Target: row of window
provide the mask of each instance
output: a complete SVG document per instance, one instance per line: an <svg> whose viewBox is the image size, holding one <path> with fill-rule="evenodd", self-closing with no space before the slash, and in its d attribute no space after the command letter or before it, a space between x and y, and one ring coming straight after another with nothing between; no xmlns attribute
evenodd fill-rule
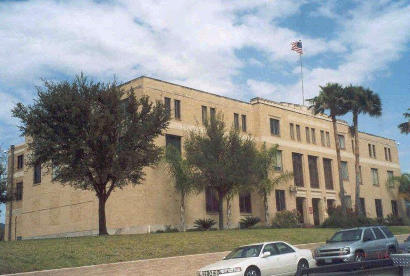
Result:
<svg viewBox="0 0 410 276"><path fill-rule="evenodd" d="M178 100L174 99L174 117L175 119L180 120L181 118L181 104L180 100ZM164 100L165 108L167 112L169 117L171 117L171 98L165 97Z"/></svg>
<svg viewBox="0 0 410 276"><path fill-rule="evenodd" d="M202 113L202 122L204 125L207 120L208 122L208 108L207 106L203 106L201 107ZM211 119L215 119L216 113L216 109L212 107L209 108L210 112L210 117Z"/></svg>
<svg viewBox="0 0 410 276"><path fill-rule="evenodd" d="M299 124L290 123L289 127L291 140L296 140L301 143L301 128ZM315 128L305 127L305 134L306 142L308 143L317 144L316 135L316 130ZM321 145L325 147L329 147L331 146L330 139L330 134L328 131L320 130Z"/></svg>
<svg viewBox="0 0 410 276"><path fill-rule="evenodd" d="M241 114L241 129L244 132L248 131L247 130L247 124L246 115ZM234 113L234 127L237 131L238 130L240 129L239 119L239 115L238 113Z"/></svg>

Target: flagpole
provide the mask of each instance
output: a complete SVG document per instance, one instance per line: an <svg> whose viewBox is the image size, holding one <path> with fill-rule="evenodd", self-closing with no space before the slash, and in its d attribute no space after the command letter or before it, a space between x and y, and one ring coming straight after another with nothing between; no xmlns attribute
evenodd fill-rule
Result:
<svg viewBox="0 0 410 276"><path fill-rule="evenodd" d="M300 52L299 56L300 54L300 59L301 75L301 79L302 95L302 105L305 105L304 92L303 74L303 70L302 67L303 69L302 60L302 55Z"/></svg>

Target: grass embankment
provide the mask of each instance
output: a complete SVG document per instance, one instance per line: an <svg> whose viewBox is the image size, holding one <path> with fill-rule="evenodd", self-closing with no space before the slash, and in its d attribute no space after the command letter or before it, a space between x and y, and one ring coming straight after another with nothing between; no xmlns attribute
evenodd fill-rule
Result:
<svg viewBox="0 0 410 276"><path fill-rule="evenodd" d="M307 243L324 241L332 235L336 229L313 228L315 229L269 229L235 230L200 232L172 233L154 234L126 235L99 237L84 237L4 242L0 242L0 273L9 273L88 265L154 258L212 252L227 251L241 245L272 240L283 240L295 244ZM405 234L410 233L410 227L389 227L394 234Z"/></svg>

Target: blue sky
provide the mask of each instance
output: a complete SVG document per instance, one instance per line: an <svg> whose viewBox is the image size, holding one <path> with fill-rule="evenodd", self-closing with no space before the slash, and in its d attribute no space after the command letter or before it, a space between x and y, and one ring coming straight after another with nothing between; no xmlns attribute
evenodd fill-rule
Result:
<svg viewBox="0 0 410 276"><path fill-rule="evenodd" d="M305 93L307 98L317 95L319 86L329 82L367 86L380 95L383 103L383 116L376 119L363 116L360 120L360 129L366 132L389 137L399 142L400 159L402 171L410 171L410 136L401 135L396 126L404 120L402 114L410 105L410 1L364 1L278 0L274 1L248 0L225 1L221 0L195 1L182 0L106 1L0 1L0 65L0 145L3 149L23 141L16 126L18 122L11 117L10 109L18 102L31 104L35 95L35 86L41 84L41 78L55 80L70 79L81 70L96 80L109 81L115 75L119 81L126 81L141 75L146 75L246 101L257 96L279 101L301 103L299 56L290 50L290 42L302 39L305 52L303 56Z"/></svg>

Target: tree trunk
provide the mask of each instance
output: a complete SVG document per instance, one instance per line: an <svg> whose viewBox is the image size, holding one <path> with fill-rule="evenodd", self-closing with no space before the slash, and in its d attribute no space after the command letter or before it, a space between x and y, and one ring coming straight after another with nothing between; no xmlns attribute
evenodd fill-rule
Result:
<svg viewBox="0 0 410 276"><path fill-rule="evenodd" d="M105 207L106 199L105 195L98 195L99 205L99 235L108 235L106 224L106 220Z"/></svg>
<svg viewBox="0 0 410 276"><path fill-rule="evenodd" d="M232 211L231 204L232 196L230 193L227 197L227 229L230 229L231 227L231 215Z"/></svg>
<svg viewBox="0 0 410 276"><path fill-rule="evenodd" d="M270 219L269 210L268 197L266 193L265 192L263 196L264 200L264 204L265 220L265 225L268 227L270 225L270 221L269 221Z"/></svg>
<svg viewBox="0 0 410 276"><path fill-rule="evenodd" d="M358 114L354 112L353 117L354 135L354 139L355 169L356 182L355 197L355 209L357 214L362 215L363 215L363 211L360 200L360 158L359 147L358 126Z"/></svg>
<svg viewBox="0 0 410 276"><path fill-rule="evenodd" d="M218 192L218 204L219 222L219 229L222 230L224 229L223 216L223 205L224 193L219 191Z"/></svg>
<svg viewBox="0 0 410 276"><path fill-rule="evenodd" d="M339 195L341 202L342 213L346 215L347 211L346 210L345 193L344 189L343 178L341 170L341 160L340 147L338 135L337 124L336 118L333 114L331 117L332 119L334 134L336 151L337 159L337 164L339 180L339 184L340 190Z"/></svg>
<svg viewBox="0 0 410 276"><path fill-rule="evenodd" d="M185 218L185 195L182 191L181 193L181 197L180 210L180 217L181 229L184 233L186 231Z"/></svg>

